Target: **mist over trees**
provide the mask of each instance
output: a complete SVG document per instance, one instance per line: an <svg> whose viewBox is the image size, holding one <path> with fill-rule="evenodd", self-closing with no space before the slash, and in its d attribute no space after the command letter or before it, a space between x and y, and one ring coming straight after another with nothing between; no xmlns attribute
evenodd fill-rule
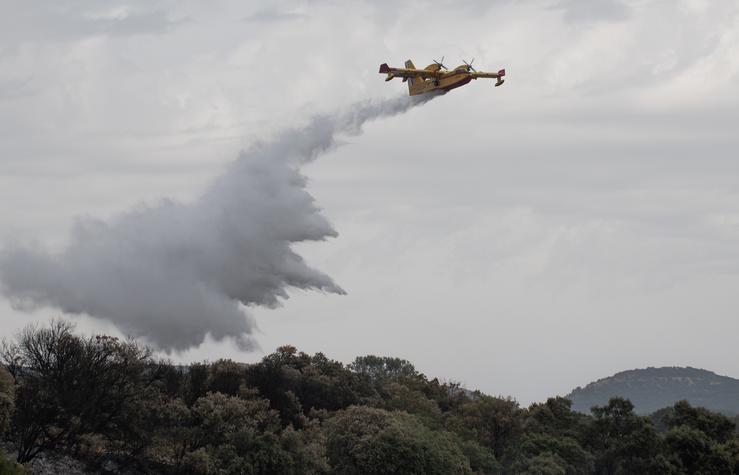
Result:
<svg viewBox="0 0 739 475"><path fill-rule="evenodd" d="M681 401L648 417L637 415L630 401L617 397L585 414L573 411L569 400L557 397L523 408L515 400L473 392L419 373L410 362L396 358L363 355L347 366L320 353L309 355L286 345L253 365L224 360L180 366L156 359L150 350L134 341L123 341L103 335L80 337L67 322L56 321L45 327L29 327L2 346L0 374L0 431L18 463L29 463L43 453L64 454L84 462L91 470L112 473L217 474L633 474L739 473L739 440L734 419ZM0 473L22 473L22 467L0 457Z"/></svg>

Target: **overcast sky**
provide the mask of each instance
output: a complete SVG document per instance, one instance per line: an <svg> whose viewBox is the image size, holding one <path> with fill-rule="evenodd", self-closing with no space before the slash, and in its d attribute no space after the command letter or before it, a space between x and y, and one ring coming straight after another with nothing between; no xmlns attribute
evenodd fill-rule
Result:
<svg viewBox="0 0 739 475"><path fill-rule="evenodd" d="M68 246L74 220L87 216L108 220L135 207L168 199L189 204L246 148L283 130L361 100L398 97L407 93L406 84L376 74L380 62L399 67L409 57L422 67L443 55L449 67L474 57L477 68L494 71L505 67L509 76L503 88L481 79L404 114L368 123L362 135L347 137L344 144L302 169L317 205L339 234L337 238L293 247L312 266L329 275L348 295L294 290L279 309L251 307L260 351L242 352L233 342L208 340L198 348L170 356L179 361L225 357L254 362L284 343L347 362L361 354L379 354L409 358L422 372L492 394L511 395L526 405L627 368L687 364L738 377L739 288L739 5L733 0L516 0L458 2L256 1L27 2L2 0L0 20L0 244L34 243L54 251ZM62 315L52 307L23 312L0 299L1 335L10 336L28 323ZM109 321L71 315L82 332L120 333Z"/></svg>

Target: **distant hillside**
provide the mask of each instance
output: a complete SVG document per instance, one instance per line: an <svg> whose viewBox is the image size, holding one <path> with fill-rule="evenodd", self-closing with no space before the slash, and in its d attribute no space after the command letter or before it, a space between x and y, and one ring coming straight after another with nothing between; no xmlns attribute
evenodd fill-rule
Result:
<svg viewBox="0 0 739 475"><path fill-rule="evenodd" d="M655 368L651 367L646 369L631 370L618 373L610 377L593 382L583 388L578 387L565 397L573 402L573 410L588 413L593 405L606 405L610 397L619 396L629 399L635 406L637 412L641 414L649 414L664 407L673 405L676 401L686 399L694 406L700 406L729 415L739 415L739 380L725 376L721 376L706 370L687 367L669 367Z"/></svg>

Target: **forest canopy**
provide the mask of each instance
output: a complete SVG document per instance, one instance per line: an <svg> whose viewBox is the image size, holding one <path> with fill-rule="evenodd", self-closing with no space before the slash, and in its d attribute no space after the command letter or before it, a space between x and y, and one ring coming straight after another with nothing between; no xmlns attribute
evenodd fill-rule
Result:
<svg viewBox="0 0 739 475"><path fill-rule="evenodd" d="M558 397L523 408L514 399L491 396L421 374L405 359L365 355L346 365L319 353L310 355L284 345L255 365L223 360L181 366L155 358L149 349L135 341L124 341L104 335L79 337L68 322L55 321L45 327L28 327L15 338L4 342L0 354L0 431L18 464L27 464L43 453L70 455L95 471L104 466L121 473L202 474L500 474L739 473L739 441L734 420L682 401L648 416L639 416L630 401L617 397L585 414L574 412L570 400ZM24 468L0 457L0 467L8 473Z"/></svg>

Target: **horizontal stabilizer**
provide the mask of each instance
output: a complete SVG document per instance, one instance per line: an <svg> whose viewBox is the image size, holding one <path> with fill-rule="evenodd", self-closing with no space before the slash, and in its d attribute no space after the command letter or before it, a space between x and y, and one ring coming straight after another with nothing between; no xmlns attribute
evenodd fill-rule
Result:
<svg viewBox="0 0 739 475"><path fill-rule="evenodd" d="M498 76L496 84L495 82L495 87L501 86L505 81L503 78L506 74L506 73L505 69L502 69L498 71Z"/></svg>

